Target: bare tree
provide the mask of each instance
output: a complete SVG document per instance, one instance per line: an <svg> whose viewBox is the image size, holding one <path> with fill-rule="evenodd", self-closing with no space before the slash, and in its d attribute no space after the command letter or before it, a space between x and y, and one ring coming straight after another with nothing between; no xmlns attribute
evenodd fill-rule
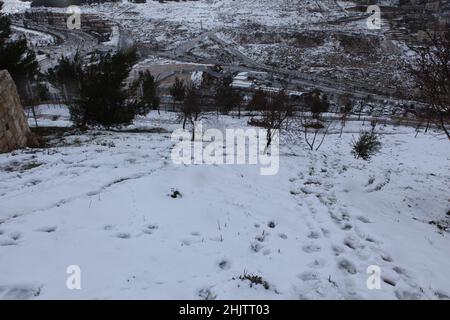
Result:
<svg viewBox="0 0 450 320"><path fill-rule="evenodd" d="M299 112L295 118L295 125L293 126L295 131L303 136L310 150L315 151L319 150L329 132L330 127L334 122L332 116L327 119L322 114L327 111L329 107L329 100L323 96L320 91L314 90L311 94L305 101L306 110ZM307 110L310 112L305 112Z"/></svg>
<svg viewBox="0 0 450 320"><path fill-rule="evenodd" d="M343 131L346 124L347 119L349 115L352 111L353 105L353 103L349 94L345 94L339 98L339 105L341 117L340 118L341 126L340 133L339 137L342 137Z"/></svg>
<svg viewBox="0 0 450 320"><path fill-rule="evenodd" d="M301 127L302 125L305 141L311 150L315 151L319 150L323 143L327 134L329 133L329 129L332 123L332 120L326 121L321 120L323 119L318 119L302 117L301 120Z"/></svg>
<svg viewBox="0 0 450 320"><path fill-rule="evenodd" d="M448 128L450 121L450 31L440 35L428 33L427 43L421 47L412 48L416 53L416 58L410 69L414 76L417 87L420 94L420 98L427 106L425 111L428 118L428 122L432 122L445 133L450 142L450 132Z"/></svg>
<svg viewBox="0 0 450 320"><path fill-rule="evenodd" d="M270 94L264 93L264 100L260 96L260 101L262 112L262 118L261 120L262 124L266 130L266 137L267 141L265 150L267 151L268 147L270 146L275 135L279 133L282 128L287 124L287 120L292 113L292 108L290 102L289 96L287 95L285 90L281 90L277 93Z"/></svg>
<svg viewBox="0 0 450 320"><path fill-rule="evenodd" d="M184 102L181 109L181 115L183 123L183 129L185 129L186 123L188 120L191 125L192 129L192 141L196 140L195 139L195 124L201 117L203 112L201 106L201 98L200 94L196 88L192 84L186 88L186 93L184 98Z"/></svg>

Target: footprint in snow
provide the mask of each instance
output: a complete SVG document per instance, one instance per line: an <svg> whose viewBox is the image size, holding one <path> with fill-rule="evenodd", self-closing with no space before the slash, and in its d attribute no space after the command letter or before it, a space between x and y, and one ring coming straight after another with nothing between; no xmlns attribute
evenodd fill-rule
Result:
<svg viewBox="0 0 450 320"><path fill-rule="evenodd" d="M284 240L288 239L288 236L286 234L282 233L281 232L278 236L282 239Z"/></svg>
<svg viewBox="0 0 450 320"><path fill-rule="evenodd" d="M120 239L128 239L132 236L128 233L119 233L115 235L117 236L116 237Z"/></svg>
<svg viewBox="0 0 450 320"><path fill-rule="evenodd" d="M55 226L46 226L42 227L35 230L39 232L51 233L56 231L57 227Z"/></svg>
<svg viewBox="0 0 450 320"><path fill-rule="evenodd" d="M269 221L268 223L268 227L271 228L275 228L276 227L276 223L273 221Z"/></svg>
<svg viewBox="0 0 450 320"><path fill-rule="evenodd" d="M15 241L19 240L21 238L21 234L18 232L11 232L9 235L10 238Z"/></svg>
<svg viewBox="0 0 450 320"><path fill-rule="evenodd" d="M257 242L252 242L250 246L251 250L256 253L260 251L264 246Z"/></svg>
<svg viewBox="0 0 450 320"><path fill-rule="evenodd" d="M4 240L0 241L0 246L13 246L18 244L14 241L9 239L8 240Z"/></svg>
<svg viewBox="0 0 450 320"><path fill-rule="evenodd" d="M318 273L311 271L306 271L296 276L303 281L314 281L319 280L319 276Z"/></svg>
<svg viewBox="0 0 450 320"><path fill-rule="evenodd" d="M149 224L144 227L143 232L147 234L154 234L152 233L158 229L158 225L154 224Z"/></svg>
<svg viewBox="0 0 450 320"><path fill-rule="evenodd" d="M312 253L319 252L321 249L321 247L317 245L311 244L310 245L306 245L302 247L302 250L307 253Z"/></svg>
<svg viewBox="0 0 450 320"><path fill-rule="evenodd" d="M377 240L370 236L369 236L365 238L366 241L372 243L380 245L381 243L381 242Z"/></svg>
<svg viewBox="0 0 450 320"><path fill-rule="evenodd" d="M371 221L367 218L363 216L361 216L357 217L358 220L362 222L368 224L366 223L371 223Z"/></svg>
<svg viewBox="0 0 450 320"><path fill-rule="evenodd" d="M320 238L320 234L318 232L312 231L307 237L310 239L318 239Z"/></svg>
<svg viewBox="0 0 450 320"><path fill-rule="evenodd" d="M316 259L310 263L309 262L308 267L312 268L317 269L323 268L326 264L326 261L324 259L320 258Z"/></svg>
<svg viewBox="0 0 450 320"><path fill-rule="evenodd" d="M339 261L338 264L339 269L343 270L351 274L356 274L357 272L356 268L353 263L346 259L343 259Z"/></svg>
<svg viewBox="0 0 450 320"><path fill-rule="evenodd" d="M335 246L337 245L333 246L332 245L332 249L335 255L336 256L338 256L346 251L345 250L343 247L339 246Z"/></svg>
<svg viewBox="0 0 450 320"><path fill-rule="evenodd" d="M231 267L231 263L230 261L226 259L223 259L218 262L218 267L222 270L229 270Z"/></svg>
<svg viewBox="0 0 450 320"><path fill-rule="evenodd" d="M356 243L358 242L353 239L354 238L349 237L345 239L343 243L344 245L353 250L356 250L358 248L364 248L364 246L360 244Z"/></svg>
<svg viewBox="0 0 450 320"><path fill-rule="evenodd" d="M181 246L190 246L191 244L191 240L187 239L182 239L181 242Z"/></svg>

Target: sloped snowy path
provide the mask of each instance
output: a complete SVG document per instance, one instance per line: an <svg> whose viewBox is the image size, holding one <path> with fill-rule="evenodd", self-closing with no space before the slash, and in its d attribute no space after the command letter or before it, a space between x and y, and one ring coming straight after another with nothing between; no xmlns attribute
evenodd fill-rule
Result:
<svg viewBox="0 0 450 320"><path fill-rule="evenodd" d="M92 132L80 135L63 136L56 147L43 150L26 150L0 155L0 298L137 298L224 299L228 298L309 299L332 298L447 298L450 294L450 276L449 235L428 222L447 219L450 179L450 152L447 141L431 135L414 137L413 129L382 127L383 150L369 162L354 159L350 153L351 132L342 137L328 136L319 152L311 152L302 144L282 148L279 173L274 176L261 176L256 166L179 166L172 163L170 134ZM152 115L135 126L156 126L172 130L178 126L171 114ZM70 265L80 265L82 290L68 290L66 268ZM368 290L366 268L371 265L380 266L382 281L380 290ZM224 117L209 125L221 127L242 127L247 120ZM268 284L268 288L238 279L245 274L261 276ZM181 198L169 197L175 188L182 194ZM354 133L358 128L352 123L347 130Z"/></svg>

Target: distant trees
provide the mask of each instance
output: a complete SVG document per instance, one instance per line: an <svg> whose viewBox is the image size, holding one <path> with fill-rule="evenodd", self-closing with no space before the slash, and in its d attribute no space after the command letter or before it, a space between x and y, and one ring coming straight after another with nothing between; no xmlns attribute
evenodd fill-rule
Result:
<svg viewBox="0 0 450 320"><path fill-rule="evenodd" d="M352 112L353 108L353 103L350 95L348 94L344 94L346 95L341 96L338 101L339 105L339 110L341 115L340 122L341 122L340 137L342 136L349 114Z"/></svg>
<svg viewBox="0 0 450 320"><path fill-rule="evenodd" d="M49 79L56 85L67 92L67 87L74 96L68 101L72 120L77 127L84 127L91 125L100 125L107 128L129 124L137 114L144 114L151 109L159 106L159 99L156 95L156 82L149 72L140 73L138 78L127 88L126 81L137 58L135 49L115 53L93 54L85 64L77 53L72 60L61 58L58 65L53 69L49 71ZM141 91L136 99L136 90Z"/></svg>
<svg viewBox="0 0 450 320"><path fill-rule="evenodd" d="M261 119L256 121L258 124L266 129L266 151L271 144L275 135L279 133L287 124L287 120L292 113L292 107L290 103L289 97L284 89L276 93L268 93L261 90L256 93L250 103L252 104L251 108L261 110ZM250 121L254 123L254 120Z"/></svg>
<svg viewBox="0 0 450 320"><path fill-rule="evenodd" d="M186 86L183 80L181 80L177 77L176 76L174 84L169 88L169 92L173 99L174 104L174 106L176 102L183 102L186 94Z"/></svg>
<svg viewBox="0 0 450 320"><path fill-rule="evenodd" d="M247 105L247 110L252 111L261 110L265 108L266 102L266 93L260 89L256 91L248 102Z"/></svg>
<svg viewBox="0 0 450 320"><path fill-rule="evenodd" d="M38 74L39 68L34 51L27 46L27 41L25 37L13 38L10 26L11 26L11 22L9 18L0 12L0 70L7 69L14 80L21 96L26 92L26 86L28 81L34 81L34 77ZM3 6L3 2L0 1L0 11Z"/></svg>
<svg viewBox="0 0 450 320"><path fill-rule="evenodd" d="M450 133L449 129L450 119L450 32L446 32L442 35L428 35L428 43L418 48L413 48L417 55L416 59L410 69L415 78L416 84L422 99L427 105L426 113L429 121L433 123L445 133L450 142Z"/></svg>
<svg viewBox="0 0 450 320"><path fill-rule="evenodd" d="M61 89L65 99L70 99L70 96L77 95L79 94L79 88L83 79L83 62L79 53L77 51L71 60L67 57L62 56L58 61L57 67L48 70L47 77L49 81Z"/></svg>
<svg viewBox="0 0 450 320"><path fill-rule="evenodd" d="M308 106L312 114L313 118L318 119L322 113L327 112L328 112L330 105L329 100L328 102L328 97L319 90L315 89L305 97L305 101L307 106Z"/></svg>
<svg viewBox="0 0 450 320"><path fill-rule="evenodd" d="M192 131L192 141L196 140L195 139L195 124L200 118L203 112L201 106L201 98L197 88L191 85L186 88L186 93L181 111L183 122L183 129L185 129L186 123L188 120L191 125Z"/></svg>
<svg viewBox="0 0 450 320"><path fill-rule="evenodd" d="M240 106L242 102L242 97L239 92L235 91L230 85L232 82L232 76L226 76L221 80L216 89L215 96L214 96L217 109L220 113L225 115L229 113L233 108L238 107L240 112Z"/></svg>
<svg viewBox="0 0 450 320"><path fill-rule="evenodd" d="M310 110L311 116L306 113L301 113L297 122L297 127L300 127L304 136L305 141L310 149L311 150L317 150L321 147L333 121L331 118L327 120L322 117L322 113L327 112L330 105L327 96L323 94L320 90L316 89L306 96L305 101L306 109Z"/></svg>
<svg viewBox="0 0 450 320"><path fill-rule="evenodd" d="M157 88L158 86L153 76L148 70L144 71L145 72L140 71L137 79L133 82L130 89L132 94L136 94L138 98L136 102L137 114L142 115L146 115L152 110L159 110L160 104L160 99L157 94Z"/></svg>

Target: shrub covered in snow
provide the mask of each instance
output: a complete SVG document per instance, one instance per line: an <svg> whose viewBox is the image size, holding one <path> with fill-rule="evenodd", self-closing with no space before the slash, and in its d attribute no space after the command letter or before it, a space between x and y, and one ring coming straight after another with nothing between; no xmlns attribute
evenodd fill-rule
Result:
<svg viewBox="0 0 450 320"><path fill-rule="evenodd" d="M381 143L377 135L374 131L362 131L358 139L352 143L352 153L357 159L361 158L365 160L368 160L381 149Z"/></svg>

